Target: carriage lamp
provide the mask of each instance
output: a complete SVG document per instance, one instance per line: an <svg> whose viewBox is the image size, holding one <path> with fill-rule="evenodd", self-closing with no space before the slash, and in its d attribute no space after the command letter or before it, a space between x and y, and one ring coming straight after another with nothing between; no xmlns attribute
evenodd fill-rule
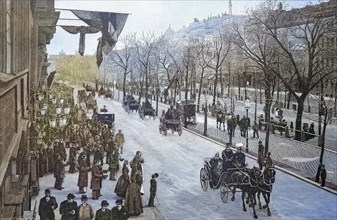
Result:
<svg viewBox="0 0 337 220"><path fill-rule="evenodd" d="M245 102L246 115L247 121L248 123L248 112L250 108L250 103L249 99L246 99ZM246 134L246 151L248 154L249 149L248 138L248 129L247 127Z"/></svg>
<svg viewBox="0 0 337 220"><path fill-rule="evenodd" d="M61 107L58 106L56 109L56 114L61 114Z"/></svg>

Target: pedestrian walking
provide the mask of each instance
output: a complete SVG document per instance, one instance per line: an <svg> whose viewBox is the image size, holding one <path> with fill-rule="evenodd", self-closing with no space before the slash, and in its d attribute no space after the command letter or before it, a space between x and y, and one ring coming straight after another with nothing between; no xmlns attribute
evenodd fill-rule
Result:
<svg viewBox="0 0 337 220"><path fill-rule="evenodd" d="M116 206L112 208L111 213L112 220L127 220L129 217L129 215L126 209L123 205L123 200L121 199L119 199L115 201L116 205Z"/></svg>
<svg viewBox="0 0 337 220"><path fill-rule="evenodd" d="M38 213L40 217L40 219L47 220L55 220L55 216L54 211L58 206L58 204L54 196L51 196L50 191L51 190L47 189L45 191L45 197L41 198L39 204Z"/></svg>
<svg viewBox="0 0 337 220"><path fill-rule="evenodd" d="M156 197L157 187L157 183L156 178L158 178L158 173L156 173L152 175L152 179L150 181L150 196L148 206L151 207L155 207L154 203L155 195Z"/></svg>
<svg viewBox="0 0 337 220"><path fill-rule="evenodd" d="M61 220L76 220L77 218L77 210L78 212L77 202L75 201L74 200L75 197L74 194L70 193L67 196L67 200L63 201L60 205L60 209L59 211L61 215L62 215Z"/></svg>
<svg viewBox="0 0 337 220"><path fill-rule="evenodd" d="M109 203L105 200L104 199L101 203L101 209L97 210L95 216L95 220L111 220L111 210L108 209Z"/></svg>
<svg viewBox="0 0 337 220"><path fill-rule="evenodd" d="M114 148L111 153L110 155L109 164L109 168L110 174L109 178L110 180L115 181L116 179L116 173L119 169L119 154L118 149Z"/></svg>
<svg viewBox="0 0 337 220"><path fill-rule="evenodd" d="M254 137L259 138L259 134L258 129L259 131L259 126L256 121L254 121L253 130L253 138L256 138Z"/></svg>
<svg viewBox="0 0 337 220"><path fill-rule="evenodd" d="M322 163L321 168L320 174L322 181L321 186L324 187L325 187L326 178L327 174L325 167L324 163L323 165Z"/></svg>
<svg viewBox="0 0 337 220"><path fill-rule="evenodd" d="M63 160L61 155L57 155L57 160L55 166L54 174L55 180L54 188L60 190L65 189L62 186L64 180L65 172L65 168L66 164L63 163Z"/></svg>
<svg viewBox="0 0 337 220"><path fill-rule="evenodd" d="M259 140L258 145L258 155L257 162L259 165L260 170L262 170L264 161L265 161L264 152L264 147L261 140L260 142Z"/></svg>
<svg viewBox="0 0 337 220"><path fill-rule="evenodd" d="M132 180L127 189L125 199L125 206L130 216L135 216L139 215L144 212L143 211L142 200L139 186L136 182L135 175L134 177L133 175Z"/></svg>
<svg viewBox="0 0 337 220"><path fill-rule="evenodd" d="M120 149L120 153L123 154L123 144L125 143L124 134L123 134L121 129L120 128L118 132L115 136L115 144L118 150L119 149Z"/></svg>
<svg viewBox="0 0 337 220"><path fill-rule="evenodd" d="M81 201L82 203L78 208L78 216L77 220L89 220L93 219L94 215L93 210L91 206L92 205L87 204L87 201L88 199L86 195L82 195L81 197Z"/></svg>

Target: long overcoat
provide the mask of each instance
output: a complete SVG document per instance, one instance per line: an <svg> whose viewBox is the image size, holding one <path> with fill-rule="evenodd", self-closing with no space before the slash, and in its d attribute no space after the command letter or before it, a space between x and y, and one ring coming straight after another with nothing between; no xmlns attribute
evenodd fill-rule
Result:
<svg viewBox="0 0 337 220"><path fill-rule="evenodd" d="M77 218L77 214L78 210L77 203L76 201L70 202L68 200L64 200L66 201L61 202L60 206L60 210L59 211L61 215L62 215L61 220L76 220ZM74 214L73 212L74 210Z"/></svg>
<svg viewBox="0 0 337 220"><path fill-rule="evenodd" d="M102 172L99 167L99 166L94 165L92 168L91 173L92 175L91 180L91 184L90 188L93 190L99 190L101 188L101 184Z"/></svg>
<svg viewBox="0 0 337 220"><path fill-rule="evenodd" d="M134 181L130 183L126 192L125 202L125 206L128 211L129 215L132 216L140 215L143 211L142 200L141 196L140 189L139 185L135 182Z"/></svg>

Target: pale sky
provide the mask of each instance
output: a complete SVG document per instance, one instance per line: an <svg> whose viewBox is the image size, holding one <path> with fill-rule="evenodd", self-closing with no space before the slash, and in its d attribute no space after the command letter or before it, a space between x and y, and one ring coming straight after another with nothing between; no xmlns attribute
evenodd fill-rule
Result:
<svg viewBox="0 0 337 220"><path fill-rule="evenodd" d="M112 12L130 13L123 30L122 35L127 33L153 32L158 36L162 34L170 26L176 31L192 23L194 18L201 20L208 17L210 15L215 16L228 11L229 0L216 1L198 0L199 1L191 0L180 1L172 0L155 0L149 1L135 0L131 1L113 0L77 0L73 1L65 0L55 0L55 8L64 9L73 9ZM79 34L75 35L68 33L58 26L56 32L48 48L48 54L57 54L62 50L67 54L75 54L78 49ZM233 14L245 14L245 7L253 7L259 4L263 0L232 0ZM102 34L86 34L86 47L85 54L95 54L96 50L97 40ZM287 8L294 7L299 7L303 6L309 2L304 0L287 0ZM83 23L72 20L59 20L58 25L85 25ZM61 11L61 18L76 18L71 12Z"/></svg>

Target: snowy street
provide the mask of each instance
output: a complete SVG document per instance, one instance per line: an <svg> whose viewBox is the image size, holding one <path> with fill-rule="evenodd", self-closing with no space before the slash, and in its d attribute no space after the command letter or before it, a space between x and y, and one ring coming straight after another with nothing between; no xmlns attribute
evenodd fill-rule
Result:
<svg viewBox="0 0 337 220"><path fill-rule="evenodd" d="M216 152L221 152L224 147L206 140L184 130L181 136L169 132L167 136L159 134L159 119L154 120L147 118L142 121L137 113L126 113L119 102L98 98L98 108L106 105L109 111L115 114L115 128L123 131L126 141L122 157L130 161L139 149L142 153L144 158L145 180L144 187L145 195L149 197L149 183L151 174L159 172L157 198L155 204L160 213L167 219L253 219L252 209L247 206L247 212L242 211L241 193L237 193L235 202L228 200L227 204L222 203L219 190L203 192L200 185L199 174L205 158L214 156ZM256 208L259 219L337 219L337 196L281 172L277 171L270 205L272 216L268 217L265 211ZM56 196L58 203L64 200L69 192L76 193L76 200L79 204L80 193L78 195L77 179L78 173L74 174L66 174L64 185L65 189L61 191L56 190L52 188L54 181L53 175L49 175L40 179L40 193L37 201L43 196L44 188L51 188L51 194ZM97 200L91 200L91 190L86 191L89 198L88 204L93 205L95 212L100 206L102 199L108 200L110 209L114 203L116 196L113 192L116 182L104 180L102 193L104 197ZM246 157L249 167L257 166L256 162Z"/></svg>

